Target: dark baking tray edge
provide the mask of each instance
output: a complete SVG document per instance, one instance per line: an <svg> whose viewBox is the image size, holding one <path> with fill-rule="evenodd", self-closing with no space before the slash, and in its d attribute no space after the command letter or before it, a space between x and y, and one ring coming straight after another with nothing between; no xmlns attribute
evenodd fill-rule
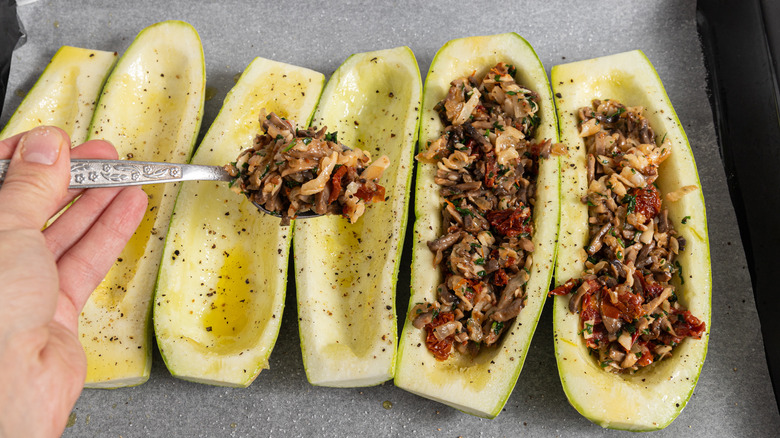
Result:
<svg viewBox="0 0 780 438"><path fill-rule="evenodd" d="M780 246L780 229L777 225L776 214L780 213L780 91L777 75L780 49L780 3L766 0L729 1L725 0L699 0L697 4L697 23L708 74L708 91L721 154L731 198L736 214L745 251L764 342L767 362L776 400L780 394L780 297L777 293L777 250Z"/></svg>

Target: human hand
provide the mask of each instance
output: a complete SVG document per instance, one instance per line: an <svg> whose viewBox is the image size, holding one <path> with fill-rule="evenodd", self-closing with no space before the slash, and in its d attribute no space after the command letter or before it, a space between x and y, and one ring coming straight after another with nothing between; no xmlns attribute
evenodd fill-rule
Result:
<svg viewBox="0 0 780 438"><path fill-rule="evenodd" d="M40 127L0 142L0 159L12 159L4 183L0 188L0 325L0 437L59 436L84 384L86 372L86 358L77 335L79 314L88 297L102 280L142 219L147 203L147 196L137 187L80 191L68 190L70 174L70 157L116 159L116 150L106 141L90 141L71 150L68 135L58 128ZM41 231L47 220L80 194L78 200L49 227Z"/></svg>

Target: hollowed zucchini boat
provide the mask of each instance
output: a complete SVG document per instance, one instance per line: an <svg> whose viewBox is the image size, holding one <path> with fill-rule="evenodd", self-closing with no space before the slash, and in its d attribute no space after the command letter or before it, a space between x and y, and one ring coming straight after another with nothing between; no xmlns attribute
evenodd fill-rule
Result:
<svg viewBox="0 0 780 438"><path fill-rule="evenodd" d="M446 404L473 415L492 418L499 414L511 393L520 372L547 295L552 276L559 217L559 160L555 155L547 159L541 158L534 213L535 232L533 236L533 266L526 288L527 304L496 346L482 349L476 357L455 354L445 361L437 361L426 347L425 331L414 327L407 314L416 303L436 301L436 287L442 282L443 274L434 264L434 255L426 244L438 238L442 231L441 205L443 199L434 180L436 165L418 162L415 198L415 216L411 296L401 339L395 385L408 391ZM516 67L515 78L518 84L539 94L541 123L536 132L535 141L547 139L557 142L557 126L550 87L545 70L530 44L514 32L500 35L464 38L451 41L440 49L433 61L425 82L420 140L421 149L440 136L444 127L434 106L447 95L452 80L475 73L479 78L500 61Z"/></svg>
<svg viewBox="0 0 780 438"><path fill-rule="evenodd" d="M94 112L95 103L111 68L116 61L117 56L116 52L110 52L63 46L57 51L40 77L0 133L1 140L41 125L50 125L59 127L69 135L74 146L83 143L87 135L87 129Z"/></svg>
<svg viewBox="0 0 780 438"><path fill-rule="evenodd" d="M314 385L350 387L376 385L394 376L397 330L394 301L398 269L406 226L413 155L417 132L421 87L420 73L413 53L406 46L393 49L351 55L333 75L323 91L313 124L337 132L340 143L368 151L374 159L387 154L391 162L379 182L386 190L386 201L367 206L365 214L354 225L344 218L332 216L296 221L293 241L300 337L307 378Z"/></svg>
<svg viewBox="0 0 780 438"><path fill-rule="evenodd" d="M189 159L201 122L204 100L205 72L202 46L196 30L186 22L166 21L151 26L141 31L120 60L108 79L98 102L88 135L89 139L104 139L112 142L123 159L186 163ZM165 237L178 188L177 184L162 184L143 187L149 197L148 209L139 227L106 277L87 302L79 320L79 335L87 356L86 387L117 387L141 384L148 379L151 366L151 310L152 296Z"/></svg>
<svg viewBox="0 0 780 438"><path fill-rule="evenodd" d="M693 184L700 189L675 202L663 202L669 212L669 220L688 243L678 259L684 276L684 285L676 275L673 280L680 303L707 325L707 330L700 340L687 338L672 350L672 357L655 363L632 374L616 374L603 371L595 359L591 357L579 331L579 315L568 311L568 295L555 298L554 309L555 347L558 367L563 387L571 404L584 416L603 427L640 431L662 429L677 417L692 394L706 356L711 316L711 274L705 206L693 155L682 127L657 74L647 58L640 50L552 67L551 79L556 102L562 141L568 145L569 154L562 163L562 219L555 281L559 285L583 272L586 253L583 249L588 243L588 211L581 199L587 192L587 153L583 139L579 137L577 114L578 108L590 105L593 99L614 99L628 106L642 106L659 143L666 137L674 145L671 157L661 164L656 184L663 195Z"/></svg>
<svg viewBox="0 0 780 438"><path fill-rule="evenodd" d="M243 387L249 385L267 364L280 328L285 297L289 250L293 228L280 226L280 219L260 212L244 196L232 192L224 182L188 182L183 184L175 206L164 250L156 291L154 311L154 325L157 342L168 369L175 377L208 384ZM309 124L324 83L324 75L313 71L257 57L247 68L226 98L223 106L192 160L192 164L221 165L234 161L241 151L252 145L255 136L263 130L258 119L261 109L295 121L302 128Z"/></svg>

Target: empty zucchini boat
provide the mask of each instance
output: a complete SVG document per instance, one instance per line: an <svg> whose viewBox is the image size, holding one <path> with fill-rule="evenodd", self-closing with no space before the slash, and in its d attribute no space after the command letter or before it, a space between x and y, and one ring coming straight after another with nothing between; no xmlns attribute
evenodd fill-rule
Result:
<svg viewBox="0 0 780 438"><path fill-rule="evenodd" d="M562 222L556 274L554 317L556 359L562 384L570 402L583 416L604 427L637 431L658 430L670 424L683 408L693 392L706 355L711 312L711 274L705 205L694 159L683 129L655 70L640 50L552 67L552 76L561 134L570 151L562 164Z"/></svg>
<svg viewBox="0 0 780 438"><path fill-rule="evenodd" d="M519 376L551 282L559 217L559 157L551 152L557 139L557 125L547 74L532 47L520 35L511 33L453 40L441 48L434 59L425 82L415 198L415 215L411 295L401 339L395 385L477 416L493 418L502 410Z"/></svg>
<svg viewBox="0 0 780 438"><path fill-rule="evenodd" d="M113 143L122 159L186 163L189 159L201 122L204 101L205 71L203 52L198 34L190 24L177 21L166 21L151 26L141 31L120 60L108 79L98 102L88 135L89 139L104 139ZM151 302L165 237L178 187L175 183L143 186L149 198L148 209L139 227L103 281L86 303L79 322L79 335L87 356L87 387L116 387L138 385L148 380L152 359Z"/></svg>
<svg viewBox="0 0 780 438"><path fill-rule="evenodd" d="M375 385L394 377L397 330L394 301L397 276L407 219L413 152L416 141L421 91L420 73L413 53L406 46L393 49L351 55L333 74L323 92L313 124L337 133L338 142L369 152L374 159L386 154L391 161L379 182L386 190L386 202L371 204L355 225L343 217L330 216L296 221L293 241L300 337L307 378L314 385L349 387Z"/></svg>
<svg viewBox="0 0 780 438"><path fill-rule="evenodd" d="M96 101L111 68L116 61L117 53L64 46L57 51L40 77L0 133L1 140L41 125L49 125L61 128L69 135L74 146L81 144L86 139L88 126L93 115Z"/></svg>
<svg viewBox="0 0 780 438"><path fill-rule="evenodd" d="M156 290L154 324L157 342L168 369L175 377L208 384L243 387L249 385L268 364L268 360L280 329L287 282L287 271L292 228L280 226L280 219L260 212L245 196L232 192L224 182L186 182L179 193L165 244ZM324 75L313 71L257 57L249 66L225 99L223 106L192 160L193 164L218 166L234 161L240 152L251 145L262 129L259 117L262 109L297 122L304 129L311 119L324 83Z"/></svg>

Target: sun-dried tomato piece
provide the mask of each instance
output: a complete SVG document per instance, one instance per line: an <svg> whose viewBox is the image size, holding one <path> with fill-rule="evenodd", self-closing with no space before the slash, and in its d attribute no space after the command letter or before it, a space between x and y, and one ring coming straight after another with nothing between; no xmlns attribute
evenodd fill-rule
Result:
<svg viewBox="0 0 780 438"><path fill-rule="evenodd" d="M493 284L497 286L504 286L508 283L509 279L509 277L506 273L506 271L502 268L501 268L494 272L493 277Z"/></svg>
<svg viewBox="0 0 780 438"><path fill-rule="evenodd" d="M342 180L343 176L347 173L348 167L346 166L340 166L333 174L331 178L331 191L328 200L328 204L330 204L338 199L341 192L342 184Z"/></svg>
<svg viewBox="0 0 780 438"><path fill-rule="evenodd" d="M470 303L473 303L475 295L476 295L474 287L470 287L466 289L466 290L463 294L464 298Z"/></svg>
<svg viewBox="0 0 780 438"><path fill-rule="evenodd" d="M620 311L620 316L624 321L629 323L645 314L645 312L642 306L644 302L643 298L636 294L630 292L626 292L618 295L618 303L615 304L616 308Z"/></svg>
<svg viewBox="0 0 780 438"><path fill-rule="evenodd" d="M664 290L664 286L654 281L647 281L641 274L639 277L641 283L644 290L644 296L646 301L650 301L655 298L659 296Z"/></svg>
<svg viewBox="0 0 780 438"><path fill-rule="evenodd" d="M530 207L522 206L518 208L501 210L494 210L487 213L486 218L494 229L500 234L509 237L514 237L526 233L530 235L533 230Z"/></svg>
<svg viewBox="0 0 780 438"><path fill-rule="evenodd" d="M581 280L575 279L568 279L564 284L557 287L550 291L549 290L548 296L555 296L566 295L570 293L574 288L579 286Z"/></svg>
<svg viewBox="0 0 780 438"><path fill-rule="evenodd" d="M607 345L609 338L608 332L602 323L598 323L588 329L592 333L591 337L589 332L586 344L589 348L595 349L599 349L603 345Z"/></svg>
<svg viewBox="0 0 780 438"><path fill-rule="evenodd" d="M648 185L645 189L632 189L631 193L635 198L635 212L642 214L647 220L653 219L661 210L661 198L656 188L652 185Z"/></svg>
<svg viewBox="0 0 780 438"><path fill-rule="evenodd" d="M640 351L641 357L636 361L635 365L640 368L652 364L654 360L653 355L651 351L648 346L648 342L640 342L639 344L641 348L641 353Z"/></svg>
<svg viewBox="0 0 780 438"><path fill-rule="evenodd" d="M446 323L454 320L454 314L450 312L442 312L434 318L430 323L425 325L425 329L427 333L426 342L427 347L438 361L445 361L449 356L452 348L453 336L451 335L440 341L436 337L434 333L435 328Z"/></svg>
<svg viewBox="0 0 780 438"><path fill-rule="evenodd" d="M690 336L695 339L700 339L706 328L706 323L700 320L689 311L686 310L678 314L677 321L673 323L673 328L676 334L681 338ZM681 315L682 321L680 318Z"/></svg>
<svg viewBox="0 0 780 438"><path fill-rule="evenodd" d="M602 317L606 317L614 319L620 319L621 313L619 309L611 304L608 300L602 300L600 308Z"/></svg>
<svg viewBox="0 0 780 438"><path fill-rule="evenodd" d="M602 321L601 317L601 313L599 309L597 301L594 297L594 293L592 291L585 294L584 295L582 300L580 313L580 317L582 321L587 321L594 320L596 324Z"/></svg>
<svg viewBox="0 0 780 438"><path fill-rule="evenodd" d="M375 184L376 188L372 190L367 184L362 184L358 189L355 194L355 196L367 202L378 202L384 200L385 193L385 189L382 185Z"/></svg>

